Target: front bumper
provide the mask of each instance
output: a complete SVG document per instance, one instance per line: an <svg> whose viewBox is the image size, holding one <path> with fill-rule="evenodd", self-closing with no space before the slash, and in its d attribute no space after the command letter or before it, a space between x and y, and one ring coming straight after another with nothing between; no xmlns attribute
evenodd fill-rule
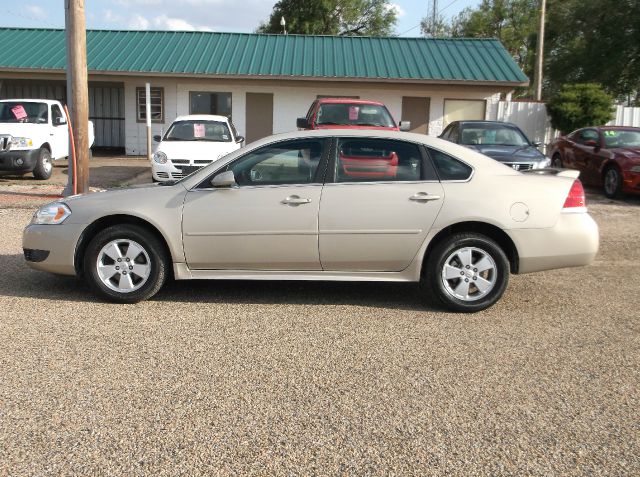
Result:
<svg viewBox="0 0 640 477"><path fill-rule="evenodd" d="M193 161L183 160L179 162L169 161L164 164L160 164L152 160L152 175L153 179L160 182L172 180L179 180L196 170L206 166L215 161L197 160Z"/></svg>
<svg viewBox="0 0 640 477"><path fill-rule="evenodd" d="M32 150L13 150L0 152L0 172L14 172L18 173L25 172L32 172L36 165L39 155L39 149L34 149Z"/></svg>
<svg viewBox="0 0 640 477"><path fill-rule="evenodd" d="M623 192L631 193L636 194L640 194L640 173L633 172L629 171L623 171Z"/></svg>
<svg viewBox="0 0 640 477"><path fill-rule="evenodd" d="M75 275L74 260L76 246L86 225L82 224L68 224L64 223L57 225L37 225L31 224L26 227L23 233L23 247L27 263L31 268L58 274L69 275Z"/></svg>
<svg viewBox="0 0 640 477"><path fill-rule="evenodd" d="M519 257L518 273L527 273L560 268L589 265L594 260L599 248L599 233L597 224L587 212L581 213L561 213L558 221L553 227L544 229L510 229L505 231L511 238L516 246Z"/></svg>

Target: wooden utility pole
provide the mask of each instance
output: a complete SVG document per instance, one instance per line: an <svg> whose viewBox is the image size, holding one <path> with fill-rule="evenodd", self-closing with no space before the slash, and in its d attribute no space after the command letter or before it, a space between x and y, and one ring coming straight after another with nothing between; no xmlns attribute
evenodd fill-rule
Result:
<svg viewBox="0 0 640 477"><path fill-rule="evenodd" d="M536 58L534 78L535 98L537 101L541 101L542 95L543 64L544 50L545 13L546 5L546 0L540 0L541 4L540 22L539 27L536 54Z"/></svg>
<svg viewBox="0 0 640 477"><path fill-rule="evenodd" d="M75 145L77 189L77 193L86 193L89 189L89 148L88 101L88 81L86 47L86 30L84 0L65 0L65 19L67 54L67 80L68 102L70 106L70 118L73 131L73 137Z"/></svg>

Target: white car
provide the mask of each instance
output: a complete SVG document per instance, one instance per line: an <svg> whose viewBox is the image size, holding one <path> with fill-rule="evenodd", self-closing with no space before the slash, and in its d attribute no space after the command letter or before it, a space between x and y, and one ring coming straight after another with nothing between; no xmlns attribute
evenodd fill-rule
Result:
<svg viewBox="0 0 640 477"><path fill-rule="evenodd" d="M177 117L173 122L163 137L154 136L154 140L160 143L153 155L152 166L153 181L160 182L178 180L240 148L245 138L238 135L236 129L227 117L215 115L189 115Z"/></svg>
<svg viewBox="0 0 640 477"><path fill-rule="evenodd" d="M324 129L267 137L235 152L176 183L171 182L72 197L41 207L22 236L25 258L33 268L56 273L83 276L100 295L110 300L133 303L153 296L171 274L176 279L246 279L422 282L430 302L463 312L479 311L495 303L507 288L509 275L591 264L598 250L598 227L587 212L584 191L575 171L544 170L524 174L468 148L423 135L388 131Z"/></svg>

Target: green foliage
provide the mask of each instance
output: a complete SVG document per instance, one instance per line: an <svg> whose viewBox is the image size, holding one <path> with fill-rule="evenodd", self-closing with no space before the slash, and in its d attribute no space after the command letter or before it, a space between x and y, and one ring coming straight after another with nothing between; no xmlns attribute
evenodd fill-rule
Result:
<svg viewBox="0 0 640 477"><path fill-rule="evenodd" d="M348 35L391 36L396 22L396 11L388 0L279 0L275 5L268 21L258 28L257 33L283 33L283 29L280 23L282 16L286 21L287 33L313 35Z"/></svg>
<svg viewBox="0 0 640 477"><path fill-rule="evenodd" d="M452 21L447 30L449 36L460 37L495 38L499 39L526 74L531 77L533 73L537 32L539 20L539 0L483 0L477 8L466 8L456 17Z"/></svg>
<svg viewBox="0 0 640 477"><path fill-rule="evenodd" d="M604 85L607 90L616 95L626 95L637 94L640 89L640 0L549 0L549 11L546 38L547 75L552 89L557 89L563 84L573 82L597 82Z"/></svg>
<svg viewBox="0 0 640 477"><path fill-rule="evenodd" d="M614 118L614 109L612 105L613 98L603 90L602 85L591 83L584 83L580 84L568 84L563 86L559 92L548 101L547 108L553 127L567 133L586 126L596 126L604 124Z"/></svg>

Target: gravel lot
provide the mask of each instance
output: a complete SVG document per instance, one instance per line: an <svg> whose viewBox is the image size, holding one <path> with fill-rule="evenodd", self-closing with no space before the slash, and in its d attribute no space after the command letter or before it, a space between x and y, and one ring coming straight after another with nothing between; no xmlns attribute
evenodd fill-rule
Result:
<svg viewBox="0 0 640 477"><path fill-rule="evenodd" d="M0 209L0 470L0 475L319 475L640 475L640 200L621 202L594 200L589 208L601 227L601 252L594 266L514 277L501 303L477 315L446 314L422 304L416 286L397 284L203 282L170 284L152 301L133 306L96 302L82 282L28 270L21 255L21 231L33 212L25 209Z"/></svg>

